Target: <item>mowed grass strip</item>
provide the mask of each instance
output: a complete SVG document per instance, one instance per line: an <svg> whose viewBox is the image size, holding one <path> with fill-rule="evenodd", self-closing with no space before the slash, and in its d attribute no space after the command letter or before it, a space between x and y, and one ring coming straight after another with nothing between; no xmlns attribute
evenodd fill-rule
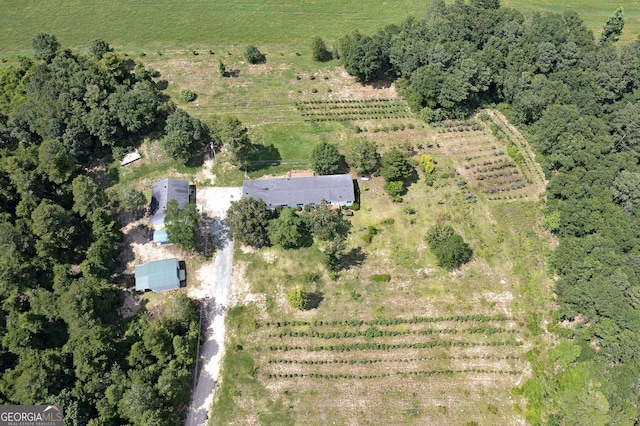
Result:
<svg viewBox="0 0 640 426"><path fill-rule="evenodd" d="M422 0L369 1L365 4L357 0L300 0L293 2L285 0L244 1L234 0L176 2L167 0L149 1L121 0L108 1L86 0L67 0L63 1L29 0L17 1L1 0L0 5L0 54L24 53L30 50L30 40L36 34L43 31L55 34L64 46L77 48L87 46L94 38L103 38L120 49L159 49L207 46L213 43L232 44L256 44L279 43L308 44L311 36L320 35L332 41L355 29L370 33L387 24L397 24L410 15L419 17L424 14L428 1ZM503 0L501 4L519 9L527 16L536 11L561 13L565 10L576 10L589 28L599 33L607 19L618 6L625 9L626 23L622 38L626 42L633 41L640 30L640 8L635 1L523 0Z"/></svg>
<svg viewBox="0 0 640 426"><path fill-rule="evenodd" d="M390 1L372 0L365 3L357 0L265 0L257 1L229 0L180 2L167 0L147 1L125 0L102 1L94 0L68 0L62 1L32 0L14 1L2 0L0 4L0 53L30 51L30 40L36 34L43 31L55 34L65 47L86 47L94 38L102 38L119 48L140 48L155 49L176 48L198 45L205 46L215 43L230 44L299 43L308 44L312 36L318 35L333 40L355 29L370 33L387 24L398 23L411 14L421 16L424 12L427 2L423 0L398 0Z"/></svg>

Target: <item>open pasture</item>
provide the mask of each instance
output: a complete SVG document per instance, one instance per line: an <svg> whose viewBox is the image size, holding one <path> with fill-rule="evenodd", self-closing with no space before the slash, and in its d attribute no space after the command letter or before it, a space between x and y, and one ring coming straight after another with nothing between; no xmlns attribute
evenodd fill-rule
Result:
<svg viewBox="0 0 640 426"><path fill-rule="evenodd" d="M166 0L153 1L117 0L112 1L82 0L49 1L45 0L13 1L0 1L0 53L24 52L30 50L30 40L36 34L43 31L55 34L63 45L69 47L87 47L92 39L103 38L120 50L148 50L187 49L222 44L308 44L311 38L318 35L324 37L330 42L355 29L370 33L384 25L399 22L411 14L420 15L424 12L426 2L422 0L371 0L365 4L357 0L265 0L257 1L237 0L197 1L181 2Z"/></svg>
<svg viewBox="0 0 640 426"><path fill-rule="evenodd" d="M114 1L80 0L51 1L43 0L13 1L1 0L0 8L0 55L25 53L30 51L30 40L36 34L43 31L55 34L64 46L77 48L88 47L91 40L102 37L120 50L132 52L203 48L209 49L211 45L282 44L306 46L312 36L322 36L330 44L341 36L356 29L369 34L386 24L399 23L409 15L420 16L424 13L428 0L369 1L365 4L357 0L301 0L293 2L284 0L268 0L260 1L232 0L179 2L166 0L153 1L118 0ZM617 7L625 8L626 24L622 37L623 42L633 41L640 30L640 7L636 1L522 0L502 0L503 5L517 8L527 15L534 11L559 12L569 9L576 10L589 28L598 34L608 18Z"/></svg>

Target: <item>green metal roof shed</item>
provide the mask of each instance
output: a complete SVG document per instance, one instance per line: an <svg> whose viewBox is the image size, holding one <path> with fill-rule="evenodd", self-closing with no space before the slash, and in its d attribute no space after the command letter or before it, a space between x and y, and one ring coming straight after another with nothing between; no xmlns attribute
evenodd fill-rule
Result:
<svg viewBox="0 0 640 426"><path fill-rule="evenodd" d="M153 261L145 264L136 265L135 270L136 291L152 290L150 291L160 291L180 288L180 282L183 278L184 272L179 269L179 264L176 258Z"/></svg>

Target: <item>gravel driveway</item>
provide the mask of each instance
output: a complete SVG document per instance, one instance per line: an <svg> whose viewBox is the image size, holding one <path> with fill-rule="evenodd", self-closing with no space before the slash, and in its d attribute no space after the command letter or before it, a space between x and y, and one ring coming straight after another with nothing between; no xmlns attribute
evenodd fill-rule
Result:
<svg viewBox="0 0 640 426"><path fill-rule="evenodd" d="M198 288L189 289L189 296L201 300L203 309L202 318L202 344L200 350L196 383L185 424L187 426L201 426L206 424L214 394L215 386L219 376L220 363L224 352L224 337L225 333L224 318L228 303L228 297L232 274L233 246L225 220L226 212L232 201L240 200L242 188L224 188L210 187L208 188L198 188L196 194L196 203L201 209L201 220L213 235L217 250L213 261L204 265L198 273L201 282Z"/></svg>

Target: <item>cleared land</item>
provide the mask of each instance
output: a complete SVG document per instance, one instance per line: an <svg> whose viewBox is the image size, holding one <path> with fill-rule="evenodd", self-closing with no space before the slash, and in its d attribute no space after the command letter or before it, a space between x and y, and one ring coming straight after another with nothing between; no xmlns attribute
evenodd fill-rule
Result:
<svg viewBox="0 0 640 426"><path fill-rule="evenodd" d="M55 34L65 47L85 47L95 38L104 38L119 49L132 52L199 48L210 49L212 45L255 44L276 44L307 45L312 36L320 35L330 42L355 29L365 32L373 32L385 24L398 23L409 15L421 16L428 1L420 0L368 1L365 7L360 0L265 0L260 2L239 0L200 1L178 2L166 0L147 2L128 0L107 1L89 0L70 0L55 2L44 0L13 1L1 0L0 5L0 55L24 53L30 51L30 40L36 34L43 31ZM626 25L622 40L633 41L640 30L640 6L634 1L526 0L502 0L503 5L515 7L527 14L536 11L561 12L568 9L576 10L590 28L599 34L603 25L617 7L625 8Z"/></svg>
<svg viewBox="0 0 640 426"><path fill-rule="evenodd" d="M313 144L324 139L344 147L360 136L376 141L381 151L394 147L409 151L415 164L423 153L437 160L435 187L428 187L420 177L410 186L402 204L392 204L384 191L382 178L359 182L362 208L354 217L345 269L334 282L325 272L317 246L291 251L269 248L248 254L236 249L232 307L228 314L228 349L212 415L220 424L462 424L473 419L481 424L522 424L524 401L512 390L526 380L530 370L525 354L532 347L546 344L542 317L552 297L543 258L552 243L540 227L537 172L515 164L510 166L525 185L517 191L491 195L483 193L479 171L465 175L466 157L492 153L491 146L508 162L506 142L495 138L490 128L491 121L502 127L523 157L528 154L526 143L495 115L486 122L476 119L468 125L481 128L458 131L458 122L432 128L411 117L372 117L371 105L404 105L391 87L360 86L334 63L317 64L284 48L271 51L266 65L250 66L244 63L240 47L222 51L237 77L221 77L217 72L217 55L168 53L162 56L148 55L148 64L160 71L172 95L187 86L199 94L198 101L180 106L207 121L213 114L236 114L247 124L258 147L250 176L278 175L288 170L307 168L305 161ZM438 268L423 238L427 229L437 223L451 223L475 251L474 261L451 274ZM285 302L286 291L301 284L314 295L315 309L303 312L292 311ZM223 155L206 176L218 185L238 185L244 174L226 167ZM305 106L337 106L350 114L346 120L309 121ZM378 229L370 244L362 240L370 225ZM390 274L390 282L375 281L375 274ZM203 174L195 167L189 174L203 182Z"/></svg>

